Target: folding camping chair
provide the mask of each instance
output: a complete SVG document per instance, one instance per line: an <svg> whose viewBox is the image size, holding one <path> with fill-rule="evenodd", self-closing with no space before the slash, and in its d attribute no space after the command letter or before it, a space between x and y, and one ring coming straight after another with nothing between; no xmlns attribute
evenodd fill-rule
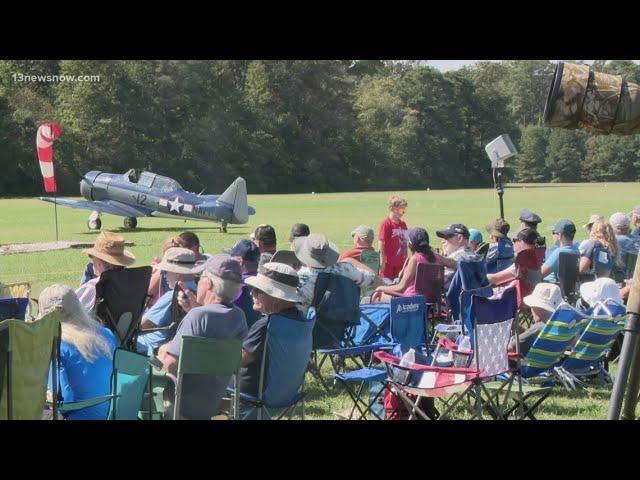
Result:
<svg viewBox="0 0 640 480"><path fill-rule="evenodd" d="M596 377L600 379L601 384L612 383L611 378L605 367L606 357L610 349L623 327L624 317L626 313L625 307L610 300L599 302L594 306L586 327L571 350L570 354L565 358L561 365L555 368L555 372L565 388L573 390L577 385L586 386L585 380Z"/></svg>
<svg viewBox="0 0 640 480"><path fill-rule="evenodd" d="M559 254L558 281L562 296L567 303L575 305L576 300L579 298L578 285L578 269L579 256L577 253L569 252L562 252Z"/></svg>
<svg viewBox="0 0 640 480"><path fill-rule="evenodd" d="M178 303L178 299L181 292L180 288L176 287L173 292L170 308L171 314L171 323L164 327L152 327L141 329L139 329L137 336L144 335L155 332L164 331L169 333L167 338L171 339L175 334L182 320L186 315L186 313ZM152 352L148 352L148 354L155 354L156 350Z"/></svg>
<svg viewBox="0 0 640 480"><path fill-rule="evenodd" d="M134 420L138 419L149 377L149 358L145 355L118 348L114 351L113 370L111 380L111 393L101 397L72 402L58 402L58 410L62 415L75 412L110 401L110 406L107 420Z"/></svg>
<svg viewBox="0 0 640 480"><path fill-rule="evenodd" d="M512 241L508 238L504 237L497 240L497 250L495 258L486 262L486 267L487 273L495 273L509 267L514 262L514 249Z"/></svg>
<svg viewBox="0 0 640 480"><path fill-rule="evenodd" d="M418 352L426 355L426 346L427 337L424 319L428 307L423 296L418 296L392 298L389 303L377 304L383 308L388 309L388 337L380 343L372 343L349 348L332 350L329 354L345 357L349 357L366 354L370 355L376 351L393 349L395 354L402 355L412 348ZM353 403L349 418L351 420L357 408L360 414L360 419L366 419L366 415L370 412L378 419L382 419L373 408L383 391L383 387L374 391L374 385L378 383L382 385L386 377L385 369L373 368L371 361L366 367L347 372L334 374L334 378L344 386ZM364 401L363 396L366 385L370 399ZM370 356L370 361L375 357Z"/></svg>
<svg viewBox="0 0 640 480"><path fill-rule="evenodd" d="M154 370L152 381L159 384L164 379L168 379L165 385L173 384L173 411L170 419L183 419L181 405L183 400L182 396L185 375L212 375L229 378L221 382L226 386L221 388L219 398L210 398L211 405L219 405L225 393L225 389L232 376L237 378L241 362L242 342L236 339L221 339L187 336L183 336L181 340L181 348L176 375L164 371ZM165 393L164 388L159 388L159 392L154 388L153 394L161 398ZM160 366L158 359L154 357L148 361L153 366ZM234 402L233 415L238 411L236 402ZM166 414L163 418L169 418Z"/></svg>
<svg viewBox="0 0 640 480"><path fill-rule="evenodd" d="M113 331L121 346L126 349L132 351L136 351L136 340L143 311L148 299L147 293L152 270L149 266L135 268L106 271L101 275L96 287L95 314L106 327Z"/></svg>
<svg viewBox="0 0 640 480"><path fill-rule="evenodd" d="M322 376L321 370L327 358L329 358L333 369L336 374L341 368L327 351L335 349L354 346L353 338L356 326L360 324L360 292L358 286L350 279L341 275L322 272L317 277L312 305L308 313L308 320L314 320L312 357L309 366L310 372L318 379L325 389L329 391L329 387ZM362 368L362 363L355 363L357 367ZM356 356L352 360L357 361Z"/></svg>
<svg viewBox="0 0 640 480"><path fill-rule="evenodd" d="M31 420L42 420L47 388L47 377L51 364L56 364L60 340L60 330L59 309L53 309L36 321L29 323L19 320L5 320L0 323L0 419ZM56 402L57 385L54 381L53 397ZM54 419L57 415L57 406L53 406Z"/></svg>
<svg viewBox="0 0 640 480"><path fill-rule="evenodd" d="M492 298L472 295L469 316L473 320L472 339L476 346L473 352L472 367L443 367L431 365L401 365L400 359L383 352L378 352L374 355L386 364L389 385L411 412L410 419L420 418L433 420L433 416L423 411L419 404L423 398L444 398L453 396L452 401L445 401L445 411L439 414L438 419L446 419L459 403L471 413L472 418L482 418L482 411L488 409L493 418L503 418L504 408L497 401L499 395L506 388L507 399L513 382L512 376L493 393L485 387L485 383L495 376L509 371L507 348L516 311L516 298L515 289L511 288ZM450 345L450 341L443 339L438 344Z"/></svg>
<svg viewBox="0 0 640 480"><path fill-rule="evenodd" d="M315 320L299 321L294 320L275 314L269 316L265 341L267 346L263 350L260 373L258 395L254 396L243 392L238 393L236 389L230 389L235 403L241 400L238 418L244 420L281 419L286 417L291 420L297 405L301 404L301 415L304 420L304 394L303 390L305 375L312 349L312 340Z"/></svg>
<svg viewBox="0 0 640 480"><path fill-rule="evenodd" d="M0 298L0 321L9 319L24 320L27 314L27 310L29 306L29 298Z"/></svg>

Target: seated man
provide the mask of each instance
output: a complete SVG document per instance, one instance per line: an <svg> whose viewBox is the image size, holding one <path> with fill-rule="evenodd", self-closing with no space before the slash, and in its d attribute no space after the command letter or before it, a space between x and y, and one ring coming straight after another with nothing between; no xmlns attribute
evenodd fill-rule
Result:
<svg viewBox="0 0 640 480"><path fill-rule="evenodd" d="M238 241L233 248L222 250L240 263L242 270L242 287L239 296L234 300L234 304L244 311L247 321L247 326L250 327L257 318L257 314L253 311L253 301L250 293L251 287L246 282L247 279L257 275L260 258L260 252L256 244L247 239L243 239Z"/></svg>
<svg viewBox="0 0 640 480"><path fill-rule="evenodd" d="M191 270L195 265L195 254L189 249L178 247L174 247L167 250L157 268L165 273L169 289L158 299L156 303L143 314L140 330L166 327L170 326L173 320L172 315L172 301L175 288L182 288L177 284L180 282L192 291L196 291L196 287ZM146 333L141 332L137 338L137 351L145 355L151 348L152 352L169 339L170 331L165 330Z"/></svg>
<svg viewBox="0 0 640 480"><path fill-rule="evenodd" d="M96 276L90 280L82 284L76 291L78 298L83 306L90 312L94 309L96 297L96 286L102 273L109 270L115 270L124 268L131 265L135 262L135 255L124 248L125 241L123 237L108 231L102 231L96 240L94 247L82 251L88 255L92 262L94 272Z"/></svg>
<svg viewBox="0 0 640 480"><path fill-rule="evenodd" d="M553 312L562 302L562 297L560 288L556 285L548 283L538 283L532 294L524 297L523 302L531 308L534 323L526 330L518 335L519 352L524 355L528 352L538 335ZM516 351L516 337L512 336L507 350L514 352Z"/></svg>
<svg viewBox="0 0 640 480"><path fill-rule="evenodd" d="M358 261L361 261L361 255L364 250L375 251L372 245L374 238L374 232L372 228L364 225L360 225L350 233L354 243L354 247L342 253L337 261L342 261L348 258L352 258Z"/></svg>
<svg viewBox="0 0 640 480"><path fill-rule="evenodd" d="M554 241L558 242L559 246L551 251L541 268L541 272L545 282L556 283L558 279L557 275L559 267L559 254L562 252L572 252L579 256L578 246L574 244L573 240L576 232L575 224L569 220L565 219L559 219L556 223L552 230Z"/></svg>
<svg viewBox="0 0 640 480"><path fill-rule="evenodd" d="M637 255L640 250L640 238L632 235L631 230L631 220L628 215L621 212L617 212L610 216L609 222L614 230L619 249L622 255L625 255L630 253Z"/></svg>
<svg viewBox="0 0 640 480"><path fill-rule="evenodd" d="M486 226L486 230L490 235L490 245L486 257L486 262L492 262L496 260L498 249L498 241L502 238L506 238L510 229L510 224L501 218L499 218Z"/></svg>
<svg viewBox="0 0 640 480"><path fill-rule="evenodd" d="M271 226L267 224L262 224L257 227L252 235L252 239L259 249L261 253L259 265L260 266L270 261L271 258L277 250L277 241L275 229Z"/></svg>
<svg viewBox="0 0 640 480"><path fill-rule="evenodd" d="M163 370L176 375L183 336L194 336L221 339L235 338L243 341L247 335L247 327L244 312L232 304L233 299L237 297L241 287L241 268L239 263L228 256L218 255L211 257L206 263L191 270L192 274L201 274L196 296L191 292L187 293L187 299L180 299L180 304L187 314L182 321L173 340L163 345L159 350L158 357L163 362ZM230 380L230 376L200 375L184 375L181 402L182 407L181 416L188 419L209 419L218 413L220 407L212 399L221 400Z"/></svg>
<svg viewBox="0 0 640 480"><path fill-rule="evenodd" d="M445 290L447 290L451 282L459 261L468 261L473 262L483 260L480 256L469 247L468 242L470 234L466 226L459 224L453 224L445 229L436 231L436 235L443 239L443 252L446 257L440 257L445 267Z"/></svg>
<svg viewBox="0 0 640 480"><path fill-rule="evenodd" d="M291 266L280 263L270 262L255 276L246 279L247 284L253 287L251 293L253 300L254 309L262 314L259 320L251 327L243 344L242 361L239 377L240 392L255 396L259 395L259 385L264 349L266 345L266 334L270 316L275 315L289 319L295 322L305 322L305 318L296 306L298 299L297 289L299 281L297 273Z"/></svg>
<svg viewBox="0 0 640 480"><path fill-rule="evenodd" d="M536 242L539 234L534 230L530 228L526 228L519 231L514 240L514 251L516 255L523 250L531 250L535 249ZM506 284L513 281L517 278L516 264L515 261L512 265L505 269L492 274L487 274L487 277L494 286Z"/></svg>
<svg viewBox="0 0 640 480"><path fill-rule="evenodd" d="M375 274L369 267L349 257L338 263L339 254L336 246L329 242L323 234L312 234L306 237L300 237L294 240L294 251L299 260L303 263L303 267L298 271L300 283L298 289L300 303L299 307L305 316L313 301L318 274L322 272L333 273L345 276L355 282L358 286L367 288L375 281Z"/></svg>

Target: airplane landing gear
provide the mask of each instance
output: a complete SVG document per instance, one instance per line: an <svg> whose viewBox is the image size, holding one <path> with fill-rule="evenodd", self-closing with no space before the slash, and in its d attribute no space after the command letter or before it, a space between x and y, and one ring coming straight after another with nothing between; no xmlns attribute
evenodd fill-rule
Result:
<svg viewBox="0 0 640 480"><path fill-rule="evenodd" d="M123 224L126 229L135 229L137 225L137 218L133 217L125 217Z"/></svg>
<svg viewBox="0 0 640 480"><path fill-rule="evenodd" d="M223 221L220 227L220 232L223 233L227 233L227 223Z"/></svg>
<svg viewBox="0 0 640 480"><path fill-rule="evenodd" d="M92 212L87 222L87 225L89 229L94 230L100 230L101 226L101 221L99 217L99 212Z"/></svg>

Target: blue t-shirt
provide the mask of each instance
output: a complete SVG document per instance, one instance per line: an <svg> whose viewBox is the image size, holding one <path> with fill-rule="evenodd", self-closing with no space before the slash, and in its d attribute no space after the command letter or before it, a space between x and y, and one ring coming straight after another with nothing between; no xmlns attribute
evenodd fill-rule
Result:
<svg viewBox="0 0 640 480"><path fill-rule="evenodd" d="M93 363L88 363L82 356L76 347L64 341L61 342L60 352L59 389L63 402L70 402L86 400L107 395L111 393L111 379L113 364L113 355L117 345L116 336L108 329L104 327L100 330L108 341L110 348L110 353L108 357L103 355L95 359ZM67 414L65 418L72 420L105 420L108 414L110 401L98 405ZM48 388L52 390L52 379L50 373Z"/></svg>
<svg viewBox="0 0 640 480"><path fill-rule="evenodd" d="M548 256L543 265L551 268L551 272L544 279L545 282L558 282L557 275L559 267L559 256L561 252L571 252L579 254L578 246L575 243L569 246L561 246L554 248Z"/></svg>
<svg viewBox="0 0 640 480"><path fill-rule="evenodd" d="M143 319L147 319L153 323L156 327L166 327L170 325L172 320L171 304L174 292L172 289L163 294L151 308L147 312L143 314ZM148 352L149 347L154 349L165 343L169 338L170 330L163 330L139 335L137 341L137 351L144 354ZM184 281L185 285L190 289L194 291L198 288L193 281Z"/></svg>

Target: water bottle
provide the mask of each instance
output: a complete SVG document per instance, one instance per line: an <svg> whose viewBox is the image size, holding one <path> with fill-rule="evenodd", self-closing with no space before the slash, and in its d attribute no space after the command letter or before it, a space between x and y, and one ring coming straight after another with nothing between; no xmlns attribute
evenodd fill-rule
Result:
<svg viewBox="0 0 640 480"><path fill-rule="evenodd" d="M469 337L464 334L458 344L458 350L459 354L455 355L454 366L457 367L463 367L461 368L467 367L468 361L468 355L462 355L462 353L469 353L471 350L471 346Z"/></svg>
<svg viewBox="0 0 640 480"><path fill-rule="evenodd" d="M415 351L412 347L410 350L403 355L398 366L410 368L415 362ZM395 375L396 379L401 383L406 384L411 374L411 371L401 369L397 368Z"/></svg>

